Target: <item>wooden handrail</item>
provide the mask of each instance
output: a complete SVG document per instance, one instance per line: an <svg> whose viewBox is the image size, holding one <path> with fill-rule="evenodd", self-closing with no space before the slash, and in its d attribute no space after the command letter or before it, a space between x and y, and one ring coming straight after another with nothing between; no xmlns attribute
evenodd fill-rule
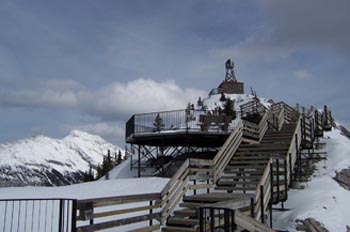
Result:
<svg viewBox="0 0 350 232"><path fill-rule="evenodd" d="M220 178L225 168L238 148L242 141L242 134L243 126L242 122L240 122L231 134L214 158L213 161L214 179L214 183L216 183Z"/></svg>

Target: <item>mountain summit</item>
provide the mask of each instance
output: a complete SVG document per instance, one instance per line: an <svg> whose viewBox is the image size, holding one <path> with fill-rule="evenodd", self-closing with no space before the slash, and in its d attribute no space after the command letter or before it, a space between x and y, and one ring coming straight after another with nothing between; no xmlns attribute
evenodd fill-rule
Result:
<svg viewBox="0 0 350 232"><path fill-rule="evenodd" d="M122 149L105 141L101 137L77 130L73 130L67 136L62 139L55 139L40 135L23 139L9 143L0 144L0 186L44 185L53 186L64 185L81 182L83 177L83 173L91 168L96 169L97 165L103 161L103 157L107 155L109 149L112 155L116 152Z"/></svg>

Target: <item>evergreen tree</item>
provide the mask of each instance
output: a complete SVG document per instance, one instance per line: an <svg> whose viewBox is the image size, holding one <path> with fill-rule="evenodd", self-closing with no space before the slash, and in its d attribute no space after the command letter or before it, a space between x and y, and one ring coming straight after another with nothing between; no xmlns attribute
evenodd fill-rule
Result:
<svg viewBox="0 0 350 232"><path fill-rule="evenodd" d="M223 93L221 93L220 101L223 102L225 102L227 100L225 94Z"/></svg>
<svg viewBox="0 0 350 232"><path fill-rule="evenodd" d="M222 111L225 115L230 116L234 117L232 118L235 119L236 117L236 113L234 109L234 101L229 98L227 98L223 105L224 109Z"/></svg>
<svg viewBox="0 0 350 232"><path fill-rule="evenodd" d="M120 164L122 161L122 155L121 150L118 151L117 164Z"/></svg>
<svg viewBox="0 0 350 232"><path fill-rule="evenodd" d="M200 110L203 106L203 102L200 96L197 101L197 106Z"/></svg>

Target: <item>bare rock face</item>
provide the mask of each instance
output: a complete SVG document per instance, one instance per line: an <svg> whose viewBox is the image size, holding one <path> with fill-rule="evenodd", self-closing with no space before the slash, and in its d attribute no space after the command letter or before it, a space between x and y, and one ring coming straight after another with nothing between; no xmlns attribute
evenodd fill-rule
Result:
<svg viewBox="0 0 350 232"><path fill-rule="evenodd" d="M338 182L342 187L348 190L350 190L350 169L344 169L339 172L336 172L336 177L335 175L334 180Z"/></svg>
<svg viewBox="0 0 350 232"><path fill-rule="evenodd" d="M298 232L299 231L312 232L327 232L329 231L325 228L323 226L320 222L317 221L313 218L308 218L304 220L298 220L295 222L299 223L297 227Z"/></svg>

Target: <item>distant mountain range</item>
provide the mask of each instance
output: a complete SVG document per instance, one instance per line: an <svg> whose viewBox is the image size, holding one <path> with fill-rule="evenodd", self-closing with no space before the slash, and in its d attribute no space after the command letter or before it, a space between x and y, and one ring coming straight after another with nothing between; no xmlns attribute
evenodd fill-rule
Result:
<svg viewBox="0 0 350 232"><path fill-rule="evenodd" d="M105 141L101 137L77 130L73 130L64 139L55 139L44 136L39 136L31 137L8 143L0 144L0 186L20 186L31 185L58 186L82 182L84 172L89 170L90 166L94 169L103 161L103 157L107 155L109 149L113 155L120 150L124 154L122 149L112 144Z"/></svg>

